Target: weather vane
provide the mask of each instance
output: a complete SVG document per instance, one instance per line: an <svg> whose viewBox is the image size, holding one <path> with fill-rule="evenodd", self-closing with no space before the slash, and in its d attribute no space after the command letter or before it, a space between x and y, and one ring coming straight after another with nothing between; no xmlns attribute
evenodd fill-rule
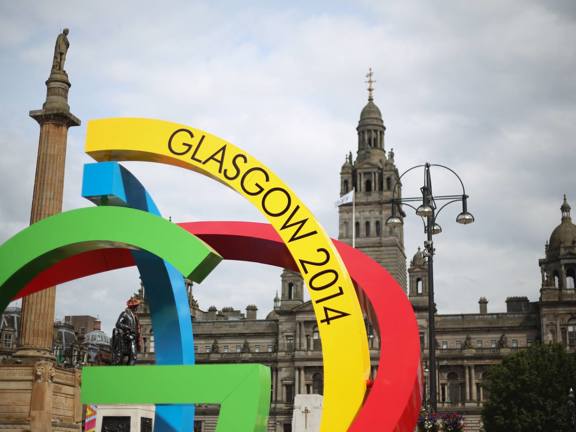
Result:
<svg viewBox="0 0 576 432"><path fill-rule="evenodd" d="M377 81L375 81L372 79L373 75L372 68L369 68L369 72L365 75L368 79L369 80L365 81L368 85L369 98L369 102L373 100L373 91L374 89L373 84Z"/></svg>

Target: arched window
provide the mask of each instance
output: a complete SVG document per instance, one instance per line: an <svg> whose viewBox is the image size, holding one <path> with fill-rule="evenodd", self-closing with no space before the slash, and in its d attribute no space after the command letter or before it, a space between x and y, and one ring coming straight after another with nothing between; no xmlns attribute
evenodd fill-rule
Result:
<svg viewBox="0 0 576 432"><path fill-rule="evenodd" d="M390 177L387 177L386 180L386 186L387 190L391 190L392 186L392 182Z"/></svg>
<svg viewBox="0 0 576 432"><path fill-rule="evenodd" d="M314 394L318 394L322 395L323 393L323 378L322 373L318 372L313 375L312 382L312 389Z"/></svg>
<svg viewBox="0 0 576 432"><path fill-rule="evenodd" d="M294 284L291 282L289 282L288 285L288 299L291 300L294 298Z"/></svg>
<svg viewBox="0 0 576 432"><path fill-rule="evenodd" d="M365 223L365 233L366 237L369 237L370 235L370 223L371 222L367 221Z"/></svg>
<svg viewBox="0 0 576 432"><path fill-rule="evenodd" d="M380 236L381 234L381 228L380 221L375 221L375 232L376 236Z"/></svg>
<svg viewBox="0 0 576 432"><path fill-rule="evenodd" d="M371 192L372 190L372 183L371 179L367 179L365 182L365 192Z"/></svg>
<svg viewBox="0 0 576 432"><path fill-rule="evenodd" d="M423 283L421 279L419 277L416 282L417 289L416 290L418 295L424 294L423 293Z"/></svg>
<svg viewBox="0 0 576 432"><path fill-rule="evenodd" d="M574 268L569 268L566 273L566 288L569 289L575 289L575 273Z"/></svg>
<svg viewBox="0 0 576 432"><path fill-rule="evenodd" d="M572 348L576 348L576 318L573 318L568 321L567 332L567 345Z"/></svg>
<svg viewBox="0 0 576 432"><path fill-rule="evenodd" d="M343 224L343 236L344 238L348 238L349 236L349 225L347 221L346 220Z"/></svg>
<svg viewBox="0 0 576 432"><path fill-rule="evenodd" d="M360 232L360 224L359 222L355 222L355 235L359 237L361 233Z"/></svg>
<svg viewBox="0 0 576 432"><path fill-rule="evenodd" d="M560 288L560 280L558 272L554 272L554 284L555 288Z"/></svg>
<svg viewBox="0 0 576 432"><path fill-rule="evenodd" d="M343 181L343 191L341 192L346 193L349 191L349 183L347 179Z"/></svg>

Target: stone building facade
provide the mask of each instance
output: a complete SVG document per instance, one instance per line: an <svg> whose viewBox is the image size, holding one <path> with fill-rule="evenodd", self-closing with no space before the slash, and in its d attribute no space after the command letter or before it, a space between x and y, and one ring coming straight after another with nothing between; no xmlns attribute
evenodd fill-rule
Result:
<svg viewBox="0 0 576 432"><path fill-rule="evenodd" d="M526 297L509 297L506 301L506 313L489 313L487 300L480 297L478 314L440 314L436 316L438 404L440 411L464 413L467 431L481 430L480 415L483 402L489 397L482 385L487 369L507 355L539 341L562 342L570 350L576 350L576 292L574 288L576 265L576 227L572 222L568 203L565 198L561 208L561 223L553 232L545 248L545 257L539 261L542 274L539 301L531 301ZM321 343L311 303L304 301L304 284L299 274L284 269L280 278L280 296L276 295L273 310L263 318L258 319L256 307L249 304L244 312L228 307L218 310L214 305L204 312L193 297L192 284L187 285L193 322L197 363L261 363L270 367L272 372L272 402L269 421L269 432L290 432L295 394L323 394L323 377ZM418 320L424 370L427 371L428 286L427 259L419 249L411 260L407 271L402 226L392 229L384 224L391 213L389 201L393 196L400 197L402 191L393 151L387 151L384 144L385 128L379 108L375 104L370 90L369 99L360 116L356 158L348 154L340 173L340 196L355 189L355 216L352 224L352 203L339 206L339 239L351 245L354 234L356 246L385 267L406 290ZM154 362L154 341L148 309L144 301L138 312L143 332L145 351L140 357L143 363ZM215 429L218 414L217 407L204 405L197 408L195 431L209 432ZM375 376L379 345L378 336L367 322L373 376ZM140 295L145 298L145 292L142 288Z"/></svg>

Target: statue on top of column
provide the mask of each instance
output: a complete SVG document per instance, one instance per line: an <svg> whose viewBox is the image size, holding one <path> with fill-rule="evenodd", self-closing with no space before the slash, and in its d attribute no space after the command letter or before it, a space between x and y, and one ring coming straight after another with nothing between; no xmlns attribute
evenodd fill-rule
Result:
<svg viewBox="0 0 576 432"><path fill-rule="evenodd" d="M67 36L70 29L64 28L62 32L57 37L55 45L53 62L52 69L53 72L62 72L66 73L64 69L64 65L66 57L67 52L70 44Z"/></svg>

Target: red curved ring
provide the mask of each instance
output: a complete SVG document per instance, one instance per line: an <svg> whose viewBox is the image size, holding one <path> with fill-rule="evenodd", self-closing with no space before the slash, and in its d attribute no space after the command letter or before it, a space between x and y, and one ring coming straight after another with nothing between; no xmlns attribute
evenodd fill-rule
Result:
<svg viewBox="0 0 576 432"><path fill-rule="evenodd" d="M418 328L411 305L402 289L383 267L361 252L337 240L333 240L353 280L362 290L358 293L363 308L373 323L377 322L381 341L381 348L377 376L361 410L349 430L354 432L379 431L413 431L419 411L421 398L420 353ZM226 259L256 262L298 270L285 245L271 226L267 224L246 222L218 222L180 223L183 228L205 241ZM51 286L101 272L135 265L129 250L119 249L108 249L81 254L62 261L40 274L18 294L18 298Z"/></svg>

